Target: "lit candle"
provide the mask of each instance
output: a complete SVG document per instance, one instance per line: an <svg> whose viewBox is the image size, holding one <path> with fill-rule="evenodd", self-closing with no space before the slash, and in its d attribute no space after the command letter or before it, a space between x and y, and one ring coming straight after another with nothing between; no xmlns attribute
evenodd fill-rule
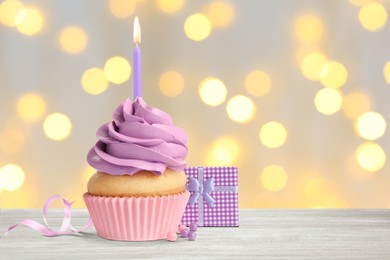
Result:
<svg viewBox="0 0 390 260"><path fill-rule="evenodd" d="M135 47L133 53L133 70L134 90L134 101L137 97L141 96L141 50L139 47L139 45L141 41L141 31L139 21L137 16L136 15L134 22L133 39L136 46Z"/></svg>

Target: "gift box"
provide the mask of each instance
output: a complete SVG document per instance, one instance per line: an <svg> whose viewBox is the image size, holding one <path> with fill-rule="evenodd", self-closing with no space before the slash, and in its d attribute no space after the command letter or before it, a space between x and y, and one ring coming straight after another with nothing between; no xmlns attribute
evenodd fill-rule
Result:
<svg viewBox="0 0 390 260"><path fill-rule="evenodd" d="M191 194L191 196L184 212L181 223L188 226L191 223L196 223L200 226L208 226L231 227L239 226L238 199L238 167L188 167L184 170L188 179L186 188Z"/></svg>

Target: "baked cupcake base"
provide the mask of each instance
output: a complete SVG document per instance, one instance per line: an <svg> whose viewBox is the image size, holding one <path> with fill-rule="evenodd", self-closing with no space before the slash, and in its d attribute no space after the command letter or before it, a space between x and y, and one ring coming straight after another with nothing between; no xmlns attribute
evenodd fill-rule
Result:
<svg viewBox="0 0 390 260"><path fill-rule="evenodd" d="M117 176L102 172L96 172L90 179L88 183L88 193L99 196L116 197L138 197L157 196L161 196L180 193L185 190L187 179L187 177L184 172L177 172L167 168L160 177L148 171L141 171L133 175L115 175Z"/></svg>
<svg viewBox="0 0 390 260"><path fill-rule="evenodd" d="M166 239L169 232L176 232L190 195L187 190L180 194L161 196L137 197L113 197L95 196L85 192L83 197L95 227L98 235L103 238L113 240L140 241Z"/></svg>

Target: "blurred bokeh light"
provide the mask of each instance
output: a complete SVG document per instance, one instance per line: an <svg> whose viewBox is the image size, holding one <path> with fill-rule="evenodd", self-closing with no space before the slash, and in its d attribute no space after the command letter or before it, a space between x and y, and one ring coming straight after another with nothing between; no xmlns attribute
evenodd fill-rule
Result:
<svg viewBox="0 0 390 260"><path fill-rule="evenodd" d="M25 8L18 12L16 19L17 28L20 33L27 35L33 35L39 33L42 29L44 21L43 15L42 15L40 11L34 8Z"/></svg>
<svg viewBox="0 0 390 260"><path fill-rule="evenodd" d="M23 119L27 121L36 121L42 118L44 114L46 111L46 103L42 97L36 94L32 93L29 93L24 95L18 100L17 105L17 109L19 116Z"/></svg>
<svg viewBox="0 0 390 260"><path fill-rule="evenodd" d="M245 96L239 95L232 97L228 102L226 108L227 113L230 119L236 122L241 123L246 123L250 121L255 117L256 111L256 107L253 101L249 98Z"/></svg>
<svg viewBox="0 0 390 260"><path fill-rule="evenodd" d="M353 5L360 6L369 2L373 0L350 0L350 1Z"/></svg>
<svg viewBox="0 0 390 260"><path fill-rule="evenodd" d="M281 146L286 142L287 136L287 131L283 124L273 121L267 123L262 126L259 132L259 136L261 143L265 146L269 148L277 148Z"/></svg>
<svg viewBox="0 0 390 260"><path fill-rule="evenodd" d="M109 83L107 79L103 70L103 69L94 67L96 68L91 68L85 71L82 76L81 79L81 84L85 92L90 94L95 95L99 94L105 91L108 87Z"/></svg>
<svg viewBox="0 0 390 260"><path fill-rule="evenodd" d="M159 86L162 93L167 96L171 97L175 97L179 95L183 90L185 83L183 78L180 73L179 73L175 71L169 71L162 74L159 81Z"/></svg>
<svg viewBox="0 0 390 260"><path fill-rule="evenodd" d="M43 123L43 128L44 132L48 138L49 138L56 141L61 141L69 136L71 132L72 128L72 124L69 118L69 117L64 114L60 113L53 113L48 116L45 119Z"/></svg>
<svg viewBox="0 0 390 260"><path fill-rule="evenodd" d="M321 83L326 87L337 88L341 87L346 83L348 75L348 73L346 69L343 64L339 63L340 62L331 61L322 67L320 74Z"/></svg>
<svg viewBox="0 0 390 260"><path fill-rule="evenodd" d="M6 0L0 4L0 20L2 24L10 27L14 27L18 25L17 17L18 13L24 9L24 6L22 2L15 0Z"/></svg>
<svg viewBox="0 0 390 260"><path fill-rule="evenodd" d="M375 140L383 136L385 132L387 124L384 118L381 114L374 112L366 112L359 116L356 121L355 125L355 129L359 136L366 139L371 140Z"/></svg>
<svg viewBox="0 0 390 260"><path fill-rule="evenodd" d="M240 147L238 142L234 138L227 136L223 136L215 141L212 145L207 154L206 161L205 159L206 164L211 166L228 165L226 166L233 165L237 161L240 154Z"/></svg>
<svg viewBox="0 0 390 260"><path fill-rule="evenodd" d="M390 83L390 61L389 61L384 65L383 72L385 80L389 85Z"/></svg>
<svg viewBox="0 0 390 260"><path fill-rule="evenodd" d="M324 54L323 54L319 52L314 52L305 56L302 62L300 67L303 74L307 79L314 80L320 80L322 71L324 67L327 63L328 61Z"/></svg>
<svg viewBox="0 0 390 260"><path fill-rule="evenodd" d="M166 13L174 13L180 10L182 7L184 3L184 0L156 0L157 5L160 9L162 11Z"/></svg>
<svg viewBox="0 0 390 260"><path fill-rule="evenodd" d="M188 38L194 41L201 41L209 37L210 33L211 35L212 28L211 24L208 18L203 14L199 13L195 13L187 18L184 24L184 31Z"/></svg>
<svg viewBox="0 0 390 260"><path fill-rule="evenodd" d="M263 96L267 94L270 91L271 87L271 79L269 75L266 72L262 71L252 71L246 78L245 85L247 90L251 95L256 96Z"/></svg>
<svg viewBox="0 0 390 260"><path fill-rule="evenodd" d="M319 112L326 115L330 115L335 113L339 111L341 108L343 100L343 97L341 91L336 89L330 88L324 88L320 90L319 90L316 95L314 100L315 106Z"/></svg>
<svg viewBox="0 0 390 260"><path fill-rule="evenodd" d="M131 71L131 67L129 63L125 58L117 56L115 56L107 60L104 66L104 72L107 79L111 82L115 84L121 84L127 81L130 77Z"/></svg>
<svg viewBox="0 0 390 260"><path fill-rule="evenodd" d="M268 190L273 191L278 191L284 188L285 187L288 180L288 176L284 168L278 165L271 165L269 166L268 166L262 171L261 176L261 182L264 187Z"/></svg>
<svg viewBox="0 0 390 260"><path fill-rule="evenodd" d="M214 28L225 28L231 25L233 22L235 14L234 7L227 1L213 1L208 5L206 14L211 24Z"/></svg>
<svg viewBox="0 0 390 260"><path fill-rule="evenodd" d="M88 38L84 30L78 27L72 26L73 27L68 27L63 30L60 35L60 44L63 49L67 52L72 54L76 54L82 52L86 47L88 42Z"/></svg>
<svg viewBox="0 0 390 260"><path fill-rule="evenodd" d="M295 25L295 31L297 39L299 42L307 44L317 43L321 41L322 38L324 33L324 29L321 21L320 18L314 15L305 15L300 17L299 17Z"/></svg>
<svg viewBox="0 0 390 260"><path fill-rule="evenodd" d="M357 161L361 168L369 172L375 172L383 168L386 161L386 157L387 157L384 151L381 146L375 143L371 142L366 142L362 144L357 148L355 156Z"/></svg>
<svg viewBox="0 0 390 260"><path fill-rule="evenodd" d="M13 191L18 189L22 186L25 179L25 174L23 170L20 166L13 164L8 164L0 168L0 189L3 189L9 191Z"/></svg>
<svg viewBox="0 0 390 260"><path fill-rule="evenodd" d="M123 19L127 18L132 15L135 11L136 7L136 0L110 0L109 3L109 7L113 15L119 18Z"/></svg>
<svg viewBox="0 0 390 260"><path fill-rule="evenodd" d="M213 106L217 106L221 104L225 101L227 93L227 90L225 84L220 80L216 78L210 77L209 77L201 81L198 89L199 95L203 102L208 105Z"/></svg>
<svg viewBox="0 0 390 260"><path fill-rule="evenodd" d="M362 114L369 111L371 108L371 104L370 100L368 96L362 93L358 92L353 92L345 97L343 104L343 110L346 116L352 119L356 118Z"/></svg>
<svg viewBox="0 0 390 260"><path fill-rule="evenodd" d="M374 2L370 2L362 6L359 12L359 18L360 22L364 28L371 31L375 31L380 29L386 24L387 18L387 12L383 5L380 3Z"/></svg>

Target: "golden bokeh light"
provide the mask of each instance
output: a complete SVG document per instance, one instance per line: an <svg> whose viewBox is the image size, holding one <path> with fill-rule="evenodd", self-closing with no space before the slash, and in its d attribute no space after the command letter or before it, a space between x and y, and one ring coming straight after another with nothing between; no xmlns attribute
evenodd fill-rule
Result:
<svg viewBox="0 0 390 260"><path fill-rule="evenodd" d="M121 84L125 82L129 79L131 72L131 68L129 62L124 58L119 56L115 56L107 60L104 66L104 72L107 79L111 82L115 84Z"/></svg>
<svg viewBox="0 0 390 260"><path fill-rule="evenodd" d="M6 190L9 191L13 191L18 189L23 185L25 178L25 174L23 170L19 165L13 164L7 164L0 168L0 189Z"/></svg>
<svg viewBox="0 0 390 260"><path fill-rule="evenodd" d="M17 20L17 16L20 11L24 9L24 7L23 3L17 0L6 0L0 4L0 20L2 24L9 27L13 27L17 26L18 22Z"/></svg>
<svg viewBox="0 0 390 260"><path fill-rule="evenodd" d="M278 165L270 165L263 170L261 174L261 182L264 187L268 190L274 192L279 191L285 187L287 183L288 179L288 177L287 173L284 168Z"/></svg>
<svg viewBox="0 0 390 260"><path fill-rule="evenodd" d="M226 107L226 111L230 119L236 122L241 123L246 123L250 121L255 117L256 111L256 107L253 101L249 98L245 96L239 95L232 97L228 102Z"/></svg>
<svg viewBox="0 0 390 260"><path fill-rule="evenodd" d="M384 65L383 72L385 80L389 85L390 83L390 61L389 61Z"/></svg>
<svg viewBox="0 0 390 260"><path fill-rule="evenodd" d="M76 54L82 52L86 47L88 42L88 38L87 35L82 28L81 28L73 26L72 27L68 27L63 30L60 35L60 44L64 51L65 51L72 54Z"/></svg>
<svg viewBox="0 0 390 260"><path fill-rule="evenodd" d="M370 2L368 3L363 5L360 10L359 13L359 20L363 27L368 30L371 31L376 31L382 28L386 24L387 18L387 12L385 8L381 3L375 2Z"/></svg>
<svg viewBox="0 0 390 260"><path fill-rule="evenodd" d="M7 154L13 154L17 153L23 148L25 141L25 133L21 130L17 128L13 127L9 127L7 128L6 128L0 132L0 151Z"/></svg>
<svg viewBox="0 0 390 260"><path fill-rule="evenodd" d="M365 4L373 0L350 0L350 1L353 5L360 6Z"/></svg>
<svg viewBox="0 0 390 260"><path fill-rule="evenodd" d="M198 92L201 99L204 103L210 106L217 106L221 104L225 101L227 93L227 90L225 84L220 80L216 78L210 77L209 77L201 81L198 90Z"/></svg>
<svg viewBox="0 0 390 260"><path fill-rule="evenodd" d="M98 68L94 67L89 69L84 72L81 78L81 84L85 92L93 95L97 95L104 92L108 87L109 83L105 75L104 71L100 68Z"/></svg>
<svg viewBox="0 0 390 260"><path fill-rule="evenodd" d="M285 144L287 137L287 131L283 124L279 123L280 122L271 121L262 126L259 132L259 136L261 143L265 146L269 148L277 148Z"/></svg>
<svg viewBox="0 0 390 260"><path fill-rule="evenodd" d="M33 35L39 33L42 29L44 21L43 17L41 13L41 12L36 9L32 8L26 8L19 11L19 12L16 19L17 19L17 28L20 33L27 35Z"/></svg>
<svg viewBox="0 0 390 260"><path fill-rule="evenodd" d="M36 121L42 118L46 111L46 104L44 100L41 96L31 93L29 93L24 95L18 100L17 105L17 111L19 116L23 119L27 121Z"/></svg>
<svg viewBox="0 0 390 260"><path fill-rule="evenodd" d="M212 31L212 27L210 22L208 18L203 14L199 13L195 13L187 18L184 24L184 29L186 36L190 39L194 41L201 41L205 39L210 35Z"/></svg>
<svg viewBox="0 0 390 260"><path fill-rule="evenodd" d="M306 15L299 17L295 25L295 33L297 38L299 42L307 44L317 43L322 39L324 30L322 22L319 17L309 14L310 15Z"/></svg>
<svg viewBox="0 0 390 260"><path fill-rule="evenodd" d="M267 73L263 71L254 71L247 75L245 82L245 86L247 90L251 95L256 96L263 96L267 94L270 91L272 82L271 83L271 79Z"/></svg>
<svg viewBox="0 0 390 260"><path fill-rule="evenodd" d="M325 87L336 88L342 87L346 82L347 81L348 73L344 65L338 62L332 61L323 66L321 70L320 75L321 82Z"/></svg>
<svg viewBox="0 0 390 260"><path fill-rule="evenodd" d="M229 136L223 136L216 140L213 144L210 150L208 151L206 159L206 165L215 166L219 166L223 165L225 166L234 165L239 157L240 151L240 147L238 142L233 138Z"/></svg>
<svg viewBox="0 0 390 260"><path fill-rule="evenodd" d="M369 97L359 92L353 92L344 98L343 107L343 111L346 116L352 119L356 118L363 113L367 112L369 111L371 107L371 103Z"/></svg>
<svg viewBox="0 0 390 260"><path fill-rule="evenodd" d="M325 55L319 52L314 52L309 54L308 54L303 60L300 67L303 74L305 78L316 81L320 80L321 74L321 72L323 68L328 62L328 61Z"/></svg>
<svg viewBox="0 0 390 260"><path fill-rule="evenodd" d="M110 0L109 5L109 7L113 15L119 18L124 19L129 17L134 14L136 6L137 1L135 0Z"/></svg>
<svg viewBox="0 0 390 260"><path fill-rule="evenodd" d="M48 138L57 141L61 141L65 139L70 135L72 128L72 124L69 118L65 114L57 113L53 113L48 116L45 119L43 124L43 128L44 132Z"/></svg>
<svg viewBox="0 0 390 260"><path fill-rule="evenodd" d="M375 140L383 136L386 130L387 124L384 118L381 114L374 112L367 112L361 115L355 122L354 127L357 134L361 137L370 140Z"/></svg>
<svg viewBox="0 0 390 260"><path fill-rule="evenodd" d="M343 96L341 91L337 89L329 88L324 88L320 90L319 90L316 95L314 101L316 109L321 113L326 115L330 115L335 113L339 111L341 109L343 101Z"/></svg>
<svg viewBox="0 0 390 260"><path fill-rule="evenodd" d="M206 14L209 20L213 27L218 28L223 28L227 27L232 24L235 14L234 8L229 2L223 1L214 1L208 5Z"/></svg>
<svg viewBox="0 0 390 260"><path fill-rule="evenodd" d="M357 162L362 169L367 171L370 172L374 172L378 171L384 167L386 160L386 155L384 151L381 146L375 143L371 142L366 142L358 146L356 151L355 156Z"/></svg>
<svg viewBox="0 0 390 260"><path fill-rule="evenodd" d="M156 0L156 3L160 10L166 13L170 13L168 14L174 13L178 11L183 7L184 1L185 0Z"/></svg>
<svg viewBox="0 0 390 260"><path fill-rule="evenodd" d="M164 73L160 76L159 83L159 87L161 92L166 96L171 97L175 97L181 94L184 88L185 83L183 78L181 74L175 71L169 71Z"/></svg>

